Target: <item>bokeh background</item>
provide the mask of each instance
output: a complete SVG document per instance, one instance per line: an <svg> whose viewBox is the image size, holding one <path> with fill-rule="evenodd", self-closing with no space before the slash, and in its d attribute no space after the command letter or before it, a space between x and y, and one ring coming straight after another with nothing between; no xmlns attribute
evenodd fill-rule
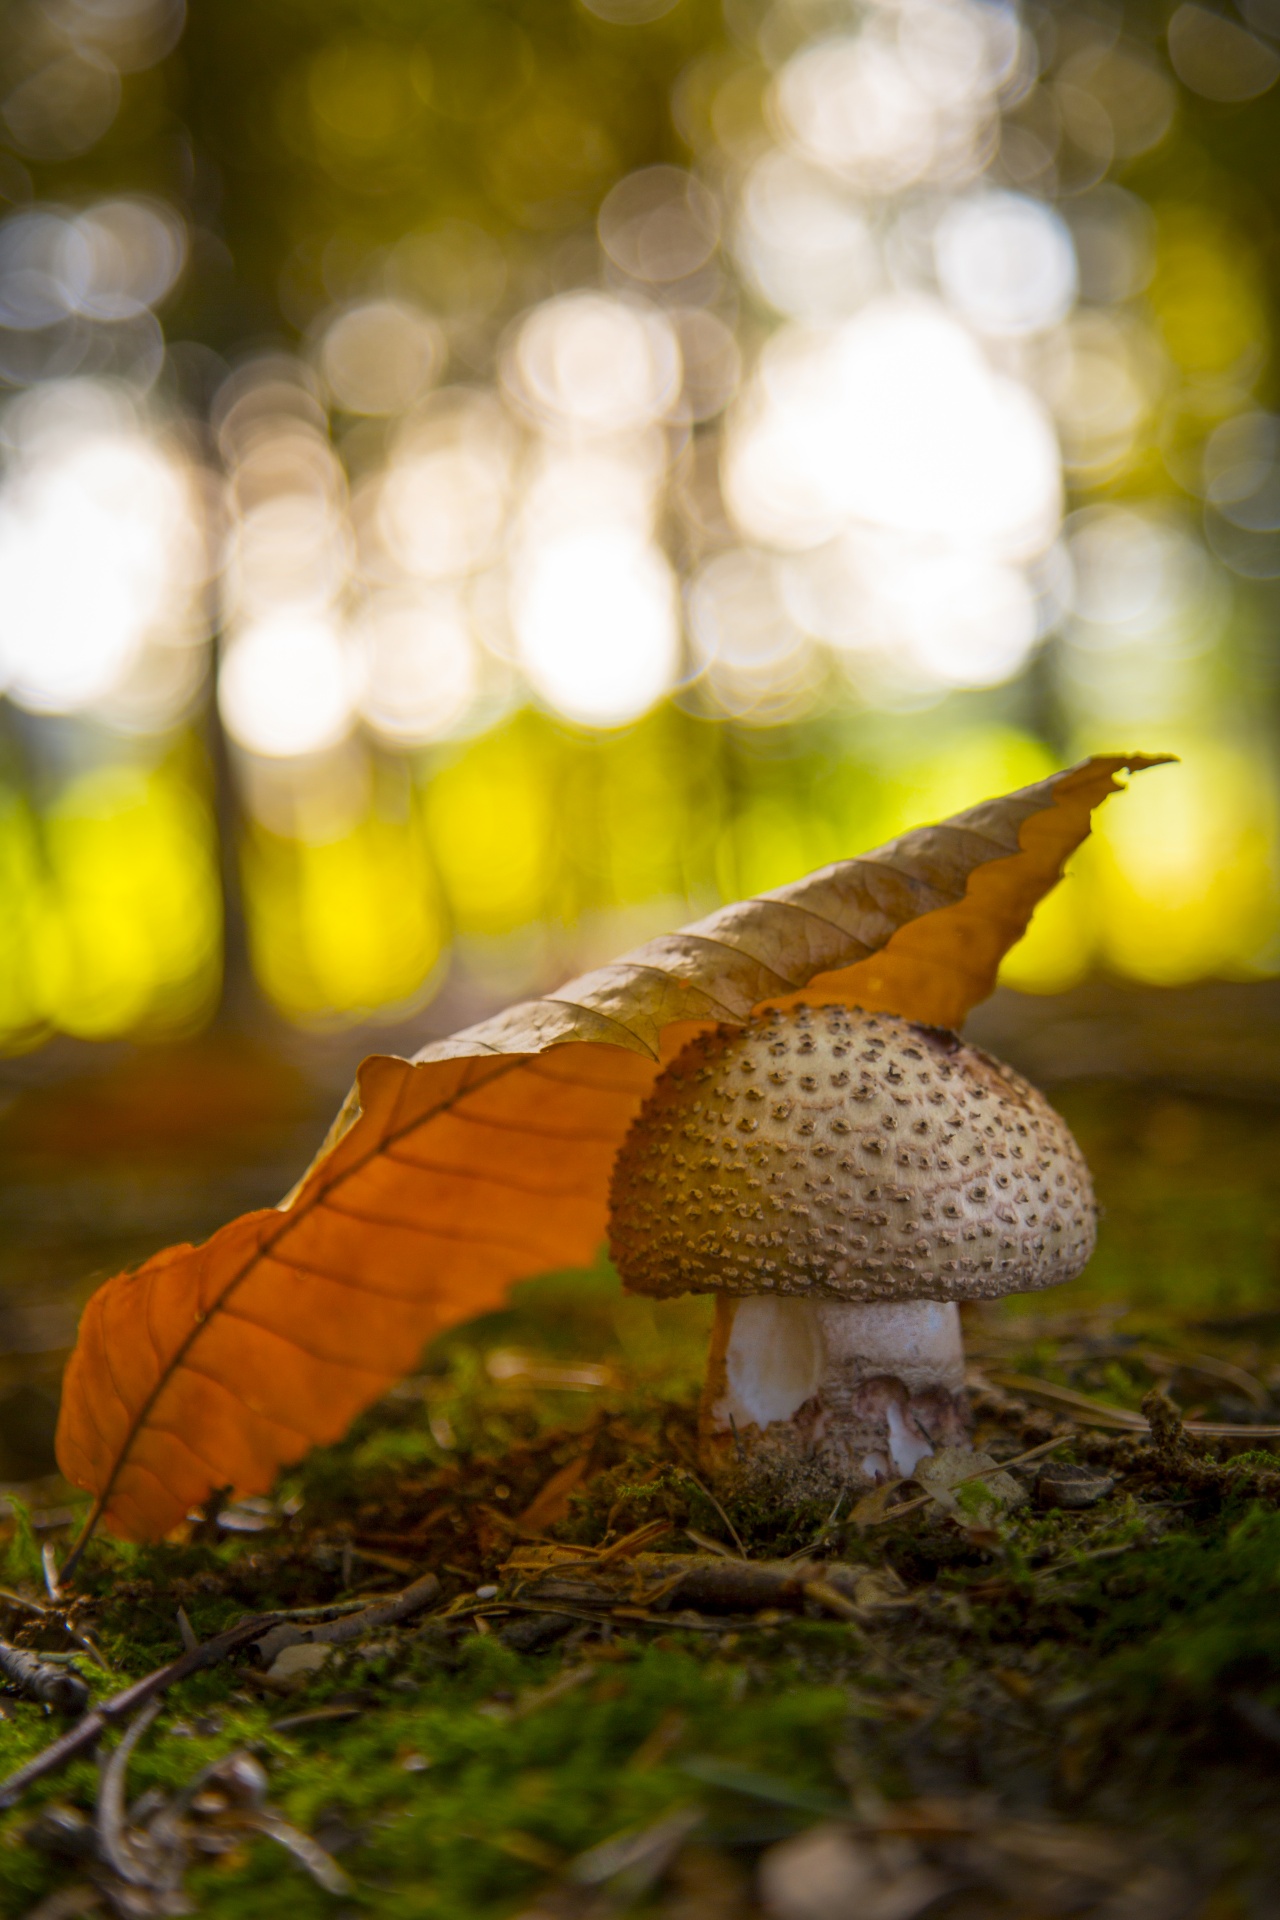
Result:
<svg viewBox="0 0 1280 1920"><path fill-rule="evenodd" d="M1112 809L1009 963L989 1033L1047 1081L1111 1073L1275 1092L1276 996L1263 984L1280 970L1276 688L1280 669L1280 433L1272 336L1280 309L1280 6L986 0L55 0L51 0L10 0L0 19L0 1034L5 1238L0 1373L55 1380L83 1277L284 1190L358 1052L412 1044L605 959L658 930L1105 748L1177 752ZM1165 1167L1200 1167L1209 1140L1249 1149L1174 1096L1151 1151Z"/></svg>

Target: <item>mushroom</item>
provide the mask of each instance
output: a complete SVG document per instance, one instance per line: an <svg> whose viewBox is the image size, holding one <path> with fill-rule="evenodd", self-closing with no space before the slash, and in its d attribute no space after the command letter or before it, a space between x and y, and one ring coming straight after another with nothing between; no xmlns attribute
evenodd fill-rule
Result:
<svg viewBox="0 0 1280 1920"><path fill-rule="evenodd" d="M1087 1166L1066 1124L1033 1087L1005 1065L947 1032L892 1015L838 1005L763 1011L743 1027L722 1027L694 1039L660 1076L617 1153L611 1188L610 1249L628 1290L659 1296L714 1291L718 1304L699 1423L701 1463L717 1477L795 1497L818 1496L909 1475L935 1448L967 1444L968 1423L958 1302L1044 1287L1076 1277L1094 1249L1096 1211Z"/></svg>

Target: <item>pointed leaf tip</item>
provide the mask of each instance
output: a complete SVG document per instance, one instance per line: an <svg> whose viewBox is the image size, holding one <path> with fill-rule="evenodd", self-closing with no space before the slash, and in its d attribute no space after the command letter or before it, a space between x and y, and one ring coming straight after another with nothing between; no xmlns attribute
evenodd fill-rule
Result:
<svg viewBox="0 0 1280 1920"><path fill-rule="evenodd" d="M416 1363L426 1341L445 1327L500 1305L513 1283L537 1272L591 1261L605 1235L608 1182L615 1152L664 1060L709 1024L745 1021L760 1005L839 999L953 1027L992 989L1001 956L1015 943L1123 770L1137 772L1170 756L1101 756L665 936L605 967L427 1048L413 1060L371 1057L314 1163L281 1207L235 1219L200 1247L174 1246L102 1287L88 1303L65 1379L57 1458L68 1479L95 1494L94 1518L128 1539L159 1538L219 1487L258 1494L314 1445L337 1440L355 1416Z"/></svg>

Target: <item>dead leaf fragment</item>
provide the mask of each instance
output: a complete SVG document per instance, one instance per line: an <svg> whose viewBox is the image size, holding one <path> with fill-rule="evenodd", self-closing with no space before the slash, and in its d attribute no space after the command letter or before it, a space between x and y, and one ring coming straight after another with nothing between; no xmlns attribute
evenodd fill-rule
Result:
<svg viewBox="0 0 1280 1920"><path fill-rule="evenodd" d="M911 1857L883 1859L875 1846L835 1823L822 1823L767 1850L760 1864L760 1891L767 1920L851 1920L910 1920L950 1888L947 1878Z"/></svg>
<svg viewBox="0 0 1280 1920"><path fill-rule="evenodd" d="M1027 1490L987 1454L966 1448L943 1448L918 1463L914 1476L936 1503L948 1513L979 1523L1027 1502Z"/></svg>
<svg viewBox="0 0 1280 1920"><path fill-rule="evenodd" d="M953 1028L993 988L997 966L1088 831L1092 809L1119 786L1116 774L1156 763L1139 755L1100 757L650 942L621 960L403 1059L368 1058L318 1157L282 1206L243 1215L199 1247L174 1246L102 1287L89 1302L66 1376L56 1452L64 1474L96 1497L90 1520L134 1541L161 1537L221 1487L242 1498L267 1492L281 1467L342 1436L355 1415L414 1366L426 1342L445 1327L500 1305L512 1283L540 1271L588 1263L605 1237L608 1181L616 1150L659 1069L698 1032L721 1022L742 1023L760 1006L839 1001Z"/></svg>
<svg viewBox="0 0 1280 1920"><path fill-rule="evenodd" d="M327 1644L298 1643L284 1647L276 1656L264 1676L269 1683L290 1690L300 1688L327 1663L334 1649Z"/></svg>

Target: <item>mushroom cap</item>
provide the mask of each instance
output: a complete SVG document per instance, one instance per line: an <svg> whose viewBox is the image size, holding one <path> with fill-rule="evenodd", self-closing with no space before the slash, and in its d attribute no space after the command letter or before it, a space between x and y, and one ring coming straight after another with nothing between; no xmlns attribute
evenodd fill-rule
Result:
<svg viewBox="0 0 1280 1920"><path fill-rule="evenodd" d="M838 1005L765 1011L743 1027L721 1027L694 1040L662 1073L618 1151L611 1186L610 1249L627 1288L656 1296L695 1292L805 1294L843 1301L962 1300L1044 1287L1076 1277L1095 1247L1096 1209L1088 1170L1069 1128L1038 1091L1007 1066L949 1033L885 1014Z"/></svg>

